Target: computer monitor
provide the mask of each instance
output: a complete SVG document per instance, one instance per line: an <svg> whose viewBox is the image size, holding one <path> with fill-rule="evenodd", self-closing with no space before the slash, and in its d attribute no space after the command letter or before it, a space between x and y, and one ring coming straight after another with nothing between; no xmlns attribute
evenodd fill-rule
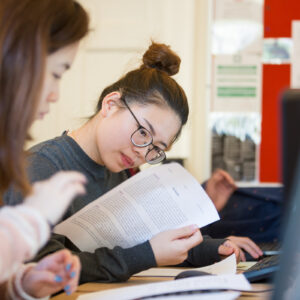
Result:
<svg viewBox="0 0 300 300"><path fill-rule="evenodd" d="M300 151L300 135L299 131L300 125L300 90L291 89L284 92L282 96L281 110L282 128L282 161L283 181L285 188L284 202L286 205L284 212L284 221L282 235L283 243L279 269L275 277L275 290L273 294L273 300L290 299L299 299L300 291L300 241L299 237L300 225Z"/></svg>
<svg viewBox="0 0 300 300"><path fill-rule="evenodd" d="M282 148L282 178L284 186L284 197L286 200L289 199L289 195L294 175L296 165L296 161L300 147L300 93L300 89L288 89L282 94L281 99L281 120L282 124L281 128ZM288 203L288 201L284 201L284 203Z"/></svg>
<svg viewBox="0 0 300 300"><path fill-rule="evenodd" d="M293 182L291 186L290 195L288 221L285 227L285 232L283 241L282 252L280 259L279 269L276 274L274 285L275 288L272 300L294 300L299 299L300 293L300 241L299 237L300 225L300 159L295 165L297 165Z"/></svg>

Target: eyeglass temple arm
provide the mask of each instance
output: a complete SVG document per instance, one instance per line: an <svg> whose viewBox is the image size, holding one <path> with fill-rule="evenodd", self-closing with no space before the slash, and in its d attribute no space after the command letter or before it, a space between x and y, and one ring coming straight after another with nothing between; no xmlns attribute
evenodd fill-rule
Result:
<svg viewBox="0 0 300 300"><path fill-rule="evenodd" d="M139 127L143 127L139 122L134 114L128 105L125 99L126 98L121 97L121 99L124 103L127 108L130 112L133 117L139 126Z"/></svg>

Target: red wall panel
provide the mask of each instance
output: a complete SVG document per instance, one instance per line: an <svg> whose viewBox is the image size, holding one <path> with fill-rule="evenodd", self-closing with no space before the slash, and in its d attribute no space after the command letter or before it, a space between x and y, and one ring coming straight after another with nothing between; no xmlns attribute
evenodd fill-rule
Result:
<svg viewBox="0 0 300 300"><path fill-rule="evenodd" d="M282 65L263 65L262 98L262 131L260 152L259 173L259 180L262 182L281 182L280 157L280 150L281 148L279 134L280 134L279 103L278 101L282 90L290 86L290 64ZM264 38L276 38L291 37L291 32L292 20L300 20L300 0L264 0Z"/></svg>
<svg viewBox="0 0 300 300"><path fill-rule="evenodd" d="M260 172L259 177L261 182L281 182L280 157L281 159L280 150L280 142L279 135L280 129L279 98L282 90L289 87L290 83L290 64L284 65L263 65L263 69L262 108L262 132L260 152Z"/></svg>
<svg viewBox="0 0 300 300"><path fill-rule="evenodd" d="M268 38L291 37L291 21L295 19L300 19L300 0L265 0L264 7L264 37Z"/></svg>

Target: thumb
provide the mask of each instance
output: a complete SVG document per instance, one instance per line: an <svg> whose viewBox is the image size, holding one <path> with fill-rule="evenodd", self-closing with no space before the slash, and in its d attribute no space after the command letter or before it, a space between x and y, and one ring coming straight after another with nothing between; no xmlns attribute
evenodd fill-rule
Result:
<svg viewBox="0 0 300 300"><path fill-rule="evenodd" d="M195 233L187 238L181 239L179 240L180 242L185 244L186 248L187 249L189 250L194 247L201 243L203 240L202 234L201 234L200 230L197 230Z"/></svg>
<svg viewBox="0 0 300 300"><path fill-rule="evenodd" d="M220 245L219 249L218 250L219 255L226 256L228 256L234 253L234 249L232 247L224 246L225 245Z"/></svg>
<svg viewBox="0 0 300 300"><path fill-rule="evenodd" d="M180 239L185 238L187 238L194 234L198 229L197 225L193 224L195 225L191 225L176 229L172 230L171 232L172 236L172 240Z"/></svg>

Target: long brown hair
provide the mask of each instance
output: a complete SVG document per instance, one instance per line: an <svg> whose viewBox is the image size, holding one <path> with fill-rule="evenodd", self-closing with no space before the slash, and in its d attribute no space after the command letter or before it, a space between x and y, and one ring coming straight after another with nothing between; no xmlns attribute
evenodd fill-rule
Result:
<svg viewBox="0 0 300 300"><path fill-rule="evenodd" d="M78 2L72 0L0 0L0 7L0 198L12 182L24 195L30 191L30 186L26 176L24 144L28 135L28 130L34 119L43 83L44 70L47 56L64 47L78 41L86 35L88 31L89 18L86 12Z"/></svg>
<svg viewBox="0 0 300 300"><path fill-rule="evenodd" d="M172 109L180 118L182 127L187 122L189 111L188 103L186 95L182 88L171 76L176 74L179 70L181 59L176 53L172 51L170 47L164 44L152 42L151 44L143 56L143 62L139 68L129 72L116 82L105 88L101 94L98 102L95 115L101 109L103 100L106 95L114 91L119 91L128 103L135 102L144 105L154 104L159 105L166 105ZM179 130L175 139L179 136L180 132Z"/></svg>

